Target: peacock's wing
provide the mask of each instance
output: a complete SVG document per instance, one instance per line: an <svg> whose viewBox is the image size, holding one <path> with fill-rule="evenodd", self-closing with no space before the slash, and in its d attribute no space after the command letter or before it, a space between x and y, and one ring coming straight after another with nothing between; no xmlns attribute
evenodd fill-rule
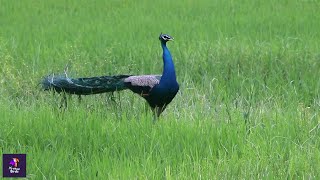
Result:
<svg viewBox="0 0 320 180"><path fill-rule="evenodd" d="M149 95L149 93L153 87L160 83L161 75L141 75L139 76L130 76L124 79L124 83L125 82L127 87L135 93L136 93L144 97Z"/></svg>

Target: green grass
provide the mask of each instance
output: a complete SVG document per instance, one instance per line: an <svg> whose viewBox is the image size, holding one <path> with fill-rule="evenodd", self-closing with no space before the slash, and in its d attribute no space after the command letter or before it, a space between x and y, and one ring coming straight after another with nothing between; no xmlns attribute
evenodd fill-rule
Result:
<svg viewBox="0 0 320 180"><path fill-rule="evenodd" d="M0 0L0 153L27 153L27 176L32 179L126 179L130 178L151 179L319 179L320 157L320 91L320 1L315 0L275 1L208 1L139 1L94 1L75 0L39 1L35 0L23 1ZM180 91L156 124L152 123L152 116L143 99L129 92L116 93L114 98L107 94L84 97L80 104L75 96L69 99L69 107L64 112L59 107L61 96L41 91L39 84L42 77L53 72L62 72L67 63L71 64L70 76L79 77L118 74L154 74L162 72L161 48L158 39L160 32L171 34L176 40L168 45L175 61Z"/></svg>

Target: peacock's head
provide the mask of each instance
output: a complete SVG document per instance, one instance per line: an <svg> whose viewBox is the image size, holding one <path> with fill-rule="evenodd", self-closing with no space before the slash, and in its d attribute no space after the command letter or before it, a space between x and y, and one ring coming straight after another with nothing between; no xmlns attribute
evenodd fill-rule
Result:
<svg viewBox="0 0 320 180"><path fill-rule="evenodd" d="M174 38L167 34L163 34L161 33L159 37L159 40L164 43L166 43L168 41L172 41Z"/></svg>

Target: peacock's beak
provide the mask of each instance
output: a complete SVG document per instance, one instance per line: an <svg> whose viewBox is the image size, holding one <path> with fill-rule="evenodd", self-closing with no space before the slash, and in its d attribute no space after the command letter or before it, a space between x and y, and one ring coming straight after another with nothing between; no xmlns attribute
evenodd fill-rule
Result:
<svg viewBox="0 0 320 180"><path fill-rule="evenodd" d="M174 38L170 38L170 39L167 40L169 41L174 41Z"/></svg>

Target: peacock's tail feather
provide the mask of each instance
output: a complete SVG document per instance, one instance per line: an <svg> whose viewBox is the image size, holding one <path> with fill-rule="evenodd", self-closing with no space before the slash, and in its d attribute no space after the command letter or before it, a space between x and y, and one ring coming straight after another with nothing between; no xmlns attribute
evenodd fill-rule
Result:
<svg viewBox="0 0 320 180"><path fill-rule="evenodd" d="M124 79L128 78L131 75L126 75L104 76L97 77L81 78L75 78L75 79L67 77L51 75L49 75L42 80L42 88L45 90L54 90L58 92L65 92L70 94L85 95L96 94L100 93L118 91L122 90L127 89Z"/></svg>

